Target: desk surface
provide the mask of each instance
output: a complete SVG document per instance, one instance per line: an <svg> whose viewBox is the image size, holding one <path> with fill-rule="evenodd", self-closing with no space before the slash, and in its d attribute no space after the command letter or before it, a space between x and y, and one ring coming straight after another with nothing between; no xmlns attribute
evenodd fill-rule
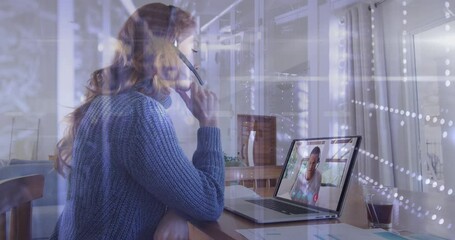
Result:
<svg viewBox="0 0 455 240"><path fill-rule="evenodd" d="M394 207L393 218L393 229L398 232L404 235L409 235L413 233L430 233L434 235L451 239L455 239L455 197L439 194L404 191L400 191ZM257 224L253 222L226 211L224 211L218 222L202 223L193 223L198 229L214 239L246 239L235 230L237 229L256 228L286 226L291 226L311 224L346 223L357 227L364 228L368 227L365 207L362 200L360 186L354 179L349 187L347 197L341 217L339 219L310 221L304 221L288 223L268 224ZM262 188L255 191L262 196L269 196L273 194L273 191L264 191Z"/></svg>

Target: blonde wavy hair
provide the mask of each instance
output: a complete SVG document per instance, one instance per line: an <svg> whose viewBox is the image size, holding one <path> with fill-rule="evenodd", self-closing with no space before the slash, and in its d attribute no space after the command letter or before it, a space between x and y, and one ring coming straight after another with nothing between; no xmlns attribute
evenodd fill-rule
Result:
<svg viewBox="0 0 455 240"><path fill-rule="evenodd" d="M57 159L54 166L61 175L66 176L71 169L71 161L74 139L80 123L93 100L99 95L116 95L124 92L133 89L158 100L170 94L171 86L176 79L179 73L180 60L174 42L179 42L192 35L195 29L195 22L192 16L179 8L158 3L152 3L143 6L136 10L125 22L118 35L118 42L114 57L111 65L93 72L86 87L85 101L64 119L69 123L62 139L57 143L56 150Z"/></svg>

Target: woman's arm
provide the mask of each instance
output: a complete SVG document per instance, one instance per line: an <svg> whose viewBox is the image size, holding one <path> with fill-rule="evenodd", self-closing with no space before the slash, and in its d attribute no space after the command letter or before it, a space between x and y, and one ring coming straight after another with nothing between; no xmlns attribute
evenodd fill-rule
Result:
<svg viewBox="0 0 455 240"><path fill-rule="evenodd" d="M161 220L154 234L154 240L182 240L189 239L189 232L187 220L182 216L173 210L168 210Z"/></svg>
<svg viewBox="0 0 455 240"><path fill-rule="evenodd" d="M188 160L180 146L171 121L164 109L158 102L151 100L142 102L137 111L136 117L132 123L135 129L134 138L130 142L130 158L125 161L125 166L132 177L162 203L197 220L217 220L223 210L224 188L224 164L219 129L215 127L201 127L197 133L197 147L193 159L193 164Z"/></svg>

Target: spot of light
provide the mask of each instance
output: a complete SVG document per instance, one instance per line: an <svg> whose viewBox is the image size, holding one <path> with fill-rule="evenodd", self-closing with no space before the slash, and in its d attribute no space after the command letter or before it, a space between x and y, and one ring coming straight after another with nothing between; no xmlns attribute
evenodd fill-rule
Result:
<svg viewBox="0 0 455 240"><path fill-rule="evenodd" d="M448 87L452 84L451 83L448 79L445 83L445 86Z"/></svg>
<svg viewBox="0 0 455 240"><path fill-rule="evenodd" d="M104 45L100 43L99 45L98 43L97 49L100 53L101 52L104 50Z"/></svg>
<svg viewBox="0 0 455 240"><path fill-rule="evenodd" d="M432 187L435 188L436 188L438 184L437 184L436 180L434 183L433 181Z"/></svg>
<svg viewBox="0 0 455 240"><path fill-rule="evenodd" d="M447 138L448 134L445 130L442 135L443 138Z"/></svg>
<svg viewBox="0 0 455 240"><path fill-rule="evenodd" d="M433 220L435 220L437 217L436 213L435 215L434 213L431 218Z"/></svg>
<svg viewBox="0 0 455 240"><path fill-rule="evenodd" d="M440 191L444 191L445 187L444 185L441 185L439 189Z"/></svg>
<svg viewBox="0 0 455 240"><path fill-rule="evenodd" d="M405 124L404 120L403 122L402 120L400 123L401 126L404 126Z"/></svg>
<svg viewBox="0 0 455 240"><path fill-rule="evenodd" d="M428 184L426 185L430 184L430 179L426 179L425 182L425 184Z"/></svg>
<svg viewBox="0 0 455 240"><path fill-rule="evenodd" d="M449 189L447 193L448 195L452 195L453 193L453 189Z"/></svg>

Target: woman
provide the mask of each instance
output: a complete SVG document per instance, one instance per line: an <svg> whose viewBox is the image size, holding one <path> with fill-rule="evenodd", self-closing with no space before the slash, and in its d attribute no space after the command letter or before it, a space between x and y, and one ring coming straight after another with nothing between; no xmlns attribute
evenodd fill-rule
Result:
<svg viewBox="0 0 455 240"><path fill-rule="evenodd" d="M178 54L182 54L191 57L192 35L195 29L195 22L189 14L176 7L156 3L143 6L130 16L120 31L118 37L119 45L112 64L108 67L94 72L88 84L85 102L69 116L70 124L68 132L58 144L58 170L69 178L69 192L67 201L52 238L71 239L151 239L186 238L189 230L183 217L204 221L217 220L223 210L224 165L217 120L215 115L218 105L215 94L190 81L190 73ZM197 147L191 163L185 156L179 145L173 125L165 110L171 103L169 95L172 90L177 91L200 124L197 135ZM191 98L186 94L191 90Z"/></svg>

